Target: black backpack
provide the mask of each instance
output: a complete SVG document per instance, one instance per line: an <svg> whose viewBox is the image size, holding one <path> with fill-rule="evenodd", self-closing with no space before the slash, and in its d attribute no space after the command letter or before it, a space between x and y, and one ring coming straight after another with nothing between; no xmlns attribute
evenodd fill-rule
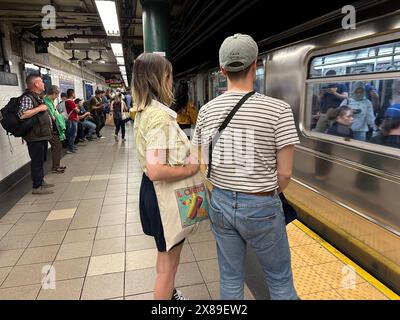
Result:
<svg viewBox="0 0 400 320"><path fill-rule="evenodd" d="M3 128L9 133L16 137L23 137L27 135L33 128L37 121L37 117L35 116L27 119L21 120L18 115L19 110L21 101L24 96L29 96L32 100L34 107L35 107L39 104L37 100L32 96L25 93L19 97L15 97L11 98L7 105L0 110L0 122Z"/></svg>

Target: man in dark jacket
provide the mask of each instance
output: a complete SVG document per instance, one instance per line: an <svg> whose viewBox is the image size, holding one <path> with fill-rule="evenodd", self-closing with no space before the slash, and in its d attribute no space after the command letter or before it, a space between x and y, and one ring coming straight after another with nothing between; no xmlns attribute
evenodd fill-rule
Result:
<svg viewBox="0 0 400 320"><path fill-rule="evenodd" d="M33 183L33 194L51 194L53 191L46 189L55 185L44 182L44 171L43 164L46 160L48 147L48 142L52 137L51 121L47 107L41 97L44 91L44 83L40 76L32 74L26 78L27 89L22 97L18 114L21 120L28 119L33 117L37 118L32 129L26 136L22 137L27 143L29 153L31 160L31 175Z"/></svg>

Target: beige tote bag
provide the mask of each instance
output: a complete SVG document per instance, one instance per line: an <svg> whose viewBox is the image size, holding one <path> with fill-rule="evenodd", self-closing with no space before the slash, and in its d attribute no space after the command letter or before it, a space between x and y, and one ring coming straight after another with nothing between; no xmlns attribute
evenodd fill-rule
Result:
<svg viewBox="0 0 400 320"><path fill-rule="evenodd" d="M190 234L196 232L202 232L209 231L211 227L208 216L209 209L208 204L208 192L202 176L198 171L194 176L173 182L158 181L153 183L156 192L160 214L164 232L164 236L166 244L166 250L168 251L176 244L183 240Z"/></svg>
<svg viewBox="0 0 400 320"><path fill-rule="evenodd" d="M199 170L195 175L181 180L172 182L162 181L155 181L153 182L157 197L160 214L164 232L164 236L166 243L166 250L168 251L176 244L183 240L190 234L196 232L203 232L208 231L212 228L208 217L209 207L209 197L204 178ZM191 145L186 135L175 122L171 124L176 126L178 137L184 141L185 143Z"/></svg>

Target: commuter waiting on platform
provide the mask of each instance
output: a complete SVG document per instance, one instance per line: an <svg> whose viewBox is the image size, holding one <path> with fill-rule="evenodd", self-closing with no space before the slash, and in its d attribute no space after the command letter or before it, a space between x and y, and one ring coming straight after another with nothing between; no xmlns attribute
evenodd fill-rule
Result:
<svg viewBox="0 0 400 320"><path fill-rule="evenodd" d="M111 108L110 108L115 126L115 133L114 137L116 142L118 142L118 135L120 130L121 130L122 138L122 142L126 142L125 135L125 124L128 119L129 122L129 118L127 119L123 119L123 112L128 112L128 108L125 102L122 100L121 93L117 93L111 103Z"/></svg>
<svg viewBox="0 0 400 320"><path fill-rule="evenodd" d="M341 107L334 109L329 110L327 113L327 117L328 121L333 121L333 123L330 127L326 132L328 134L343 137L349 138L353 138L353 133L351 128L353 120L353 116L352 109L347 106L341 106Z"/></svg>
<svg viewBox="0 0 400 320"><path fill-rule="evenodd" d="M61 101L58 103L57 108L58 112L63 115L64 118L67 124L68 121L68 114L66 110L65 102L68 98L66 93L61 93L61 97L60 95Z"/></svg>
<svg viewBox="0 0 400 320"><path fill-rule="evenodd" d="M102 138L101 131L102 129L105 125L105 117L103 112L104 110L104 105L102 101L102 91L100 90L96 90L95 95L90 101L90 111L95 121L96 125L96 134L98 138Z"/></svg>
<svg viewBox="0 0 400 320"><path fill-rule="evenodd" d="M93 135L94 134L96 129L96 126L92 121L88 120L92 117L90 112L89 112L84 108L83 101L83 100L78 98L74 100L75 104L78 106L79 110L78 117L79 117L78 128L78 134L77 134L80 142L85 142L83 141L88 140L90 141L94 140Z"/></svg>
<svg viewBox="0 0 400 320"><path fill-rule="evenodd" d="M110 113L110 102L111 102L107 94L108 93L103 90L102 91L101 98L103 105L103 114L106 119L107 114Z"/></svg>
<svg viewBox="0 0 400 320"><path fill-rule="evenodd" d="M44 101L47 107L48 107L48 111L51 117L52 123L52 138L50 142L52 154L52 173L64 173L66 166L60 166L61 157L62 145L61 141L64 141L66 137L65 136L66 125L64 117L59 113L57 109L54 105L54 101L55 101L59 94L59 90L57 86L52 85L49 90L47 95L45 96Z"/></svg>
<svg viewBox="0 0 400 320"><path fill-rule="evenodd" d="M38 121L34 122L33 127L27 135L22 138L26 141L31 161L31 176L33 184L32 194L51 194L54 192L46 189L55 186L52 184L46 183L44 179L44 169L43 165L47 157L48 143L52 138L52 134L51 121L48 109L41 97L45 87L42 78L38 75L32 74L27 77L26 80L27 89L22 98L20 104L18 116L22 120L36 117Z"/></svg>
<svg viewBox="0 0 400 320"><path fill-rule="evenodd" d="M366 141L368 131L371 126L371 128L375 127L375 117L372 104L370 100L366 98L365 83L361 81L356 81L358 82L353 83L351 97L347 99L343 100L342 105L348 106L352 109L353 115L352 132L353 130L353 138L357 140Z"/></svg>
<svg viewBox="0 0 400 320"><path fill-rule="evenodd" d="M175 102L173 106L174 111L177 113L177 122L181 129L185 131L186 135L190 138L192 125L195 125L197 120L197 112L194 104L189 101L188 86L187 82L181 81L178 85L175 94Z"/></svg>
<svg viewBox="0 0 400 320"><path fill-rule="evenodd" d="M132 108L133 104L132 106L132 101L131 90L127 89L129 90L126 91L125 100L128 110L131 108Z"/></svg>
<svg viewBox="0 0 400 320"><path fill-rule="evenodd" d="M160 55L153 53L143 53L135 61L133 86L135 101L135 140L138 160L143 173L140 191L139 205L141 222L144 233L154 237L158 251L156 266L156 280L153 297L157 300L185 300L179 290L174 289L175 277L178 269L181 252L184 240L180 241L167 251L160 211L153 182L177 181L193 175L199 170L198 160L188 156L190 144L182 131L175 135L169 135L170 128L176 120L176 113L169 107L173 102L172 83L172 66L170 62ZM170 214L179 214L177 211Z"/></svg>
<svg viewBox="0 0 400 320"><path fill-rule="evenodd" d="M78 116L79 110L74 101L75 97L75 93L73 89L68 89L67 91L67 95L68 99L65 102L66 108L68 115L68 133L67 150L66 154L76 153L77 148L75 145L75 139L77 134L77 130L79 118Z"/></svg>
<svg viewBox="0 0 400 320"><path fill-rule="evenodd" d="M220 297L224 300L229 299L242 300L244 296L244 271L247 244L253 248L262 268L271 299L275 300L282 299L294 300L298 298L293 282L290 253L285 222L285 218L279 193L287 187L291 178L294 148L299 141L291 107L283 101L275 99L253 91L257 65L258 47L255 41L248 35L236 34L225 39L219 50L219 59L221 71L227 79L228 90L205 105L200 110L192 142L195 147L201 149L202 159L208 155L214 155L219 161L213 161L211 156L208 160L208 179L213 186L210 202L209 214L216 242L220 275ZM228 125L209 153L215 134L225 121L230 119ZM232 117L228 117L233 110L238 110Z"/></svg>
<svg viewBox="0 0 400 320"><path fill-rule="evenodd" d="M383 121L380 127L380 134L377 136L372 138L371 142L395 148L400 148L400 104L395 104L386 109Z"/></svg>

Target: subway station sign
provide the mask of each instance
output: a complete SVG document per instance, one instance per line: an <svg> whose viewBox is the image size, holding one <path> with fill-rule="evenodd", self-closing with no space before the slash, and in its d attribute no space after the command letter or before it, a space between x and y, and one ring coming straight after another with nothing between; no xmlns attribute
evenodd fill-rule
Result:
<svg viewBox="0 0 400 320"><path fill-rule="evenodd" d="M14 86L18 86L18 79L17 74L5 72L0 72L0 85L7 85Z"/></svg>

